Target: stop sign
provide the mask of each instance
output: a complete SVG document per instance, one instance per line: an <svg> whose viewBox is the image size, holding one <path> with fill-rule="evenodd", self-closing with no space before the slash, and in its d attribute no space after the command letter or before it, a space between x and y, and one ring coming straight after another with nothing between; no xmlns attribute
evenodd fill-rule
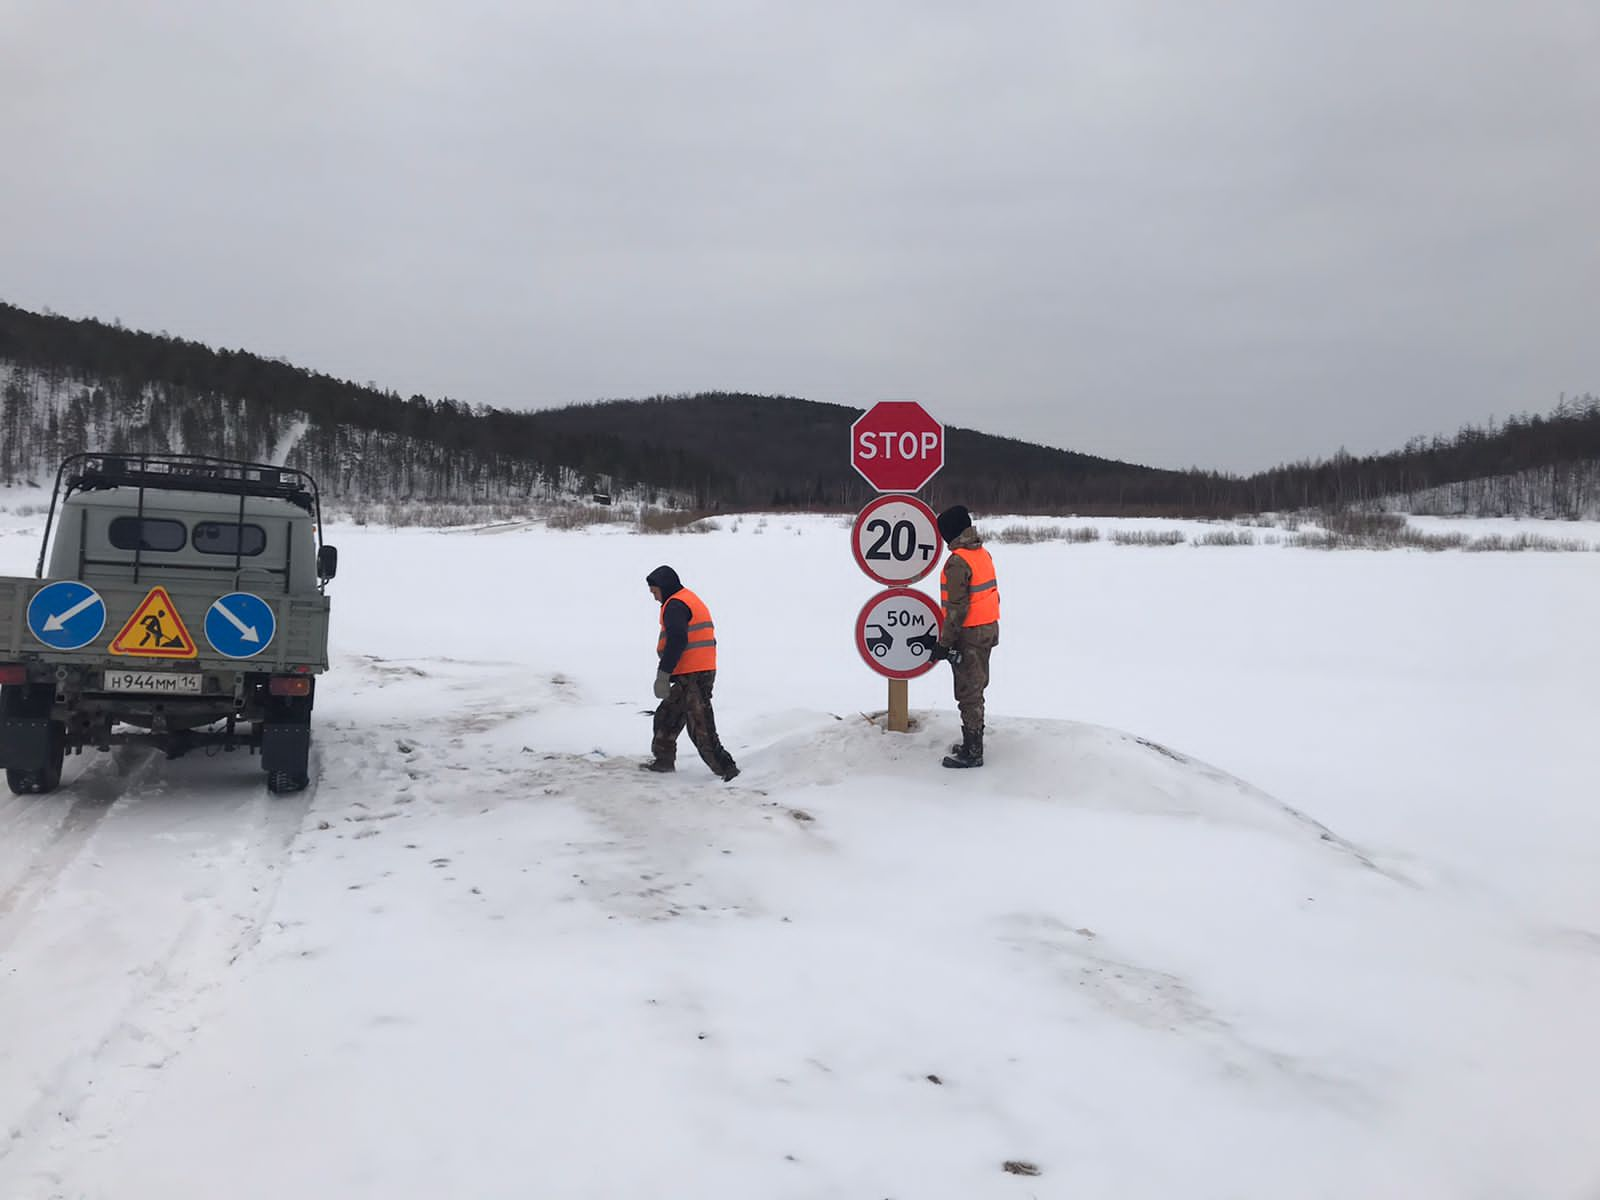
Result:
<svg viewBox="0 0 1600 1200"><path fill-rule="evenodd" d="M851 461L854 468L877 490L883 492L914 492L925 486L944 465L944 429L915 401L883 401L876 404L851 425Z"/></svg>

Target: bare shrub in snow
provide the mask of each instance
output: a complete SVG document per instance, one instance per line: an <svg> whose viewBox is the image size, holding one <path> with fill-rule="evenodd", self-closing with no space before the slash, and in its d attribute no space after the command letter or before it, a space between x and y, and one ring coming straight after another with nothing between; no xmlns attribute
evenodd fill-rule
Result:
<svg viewBox="0 0 1600 1200"><path fill-rule="evenodd" d="M530 520L537 515L538 509L535 505L496 503L470 504L416 501L362 501L352 504L337 504L323 507L327 519L347 519L359 526L448 528Z"/></svg>
<svg viewBox="0 0 1600 1200"><path fill-rule="evenodd" d="M1329 533L1360 541L1365 540L1375 542L1396 538L1407 525L1404 514L1384 512L1362 512L1350 510L1325 512L1319 522Z"/></svg>
<svg viewBox="0 0 1600 1200"><path fill-rule="evenodd" d="M1432 552L1461 548L1465 542L1465 535L1455 532L1438 534L1428 533L1403 525L1397 528L1385 525L1357 526L1353 533L1336 530L1312 530L1292 535L1285 544L1295 547L1328 550L1370 550L1417 549Z"/></svg>
<svg viewBox="0 0 1600 1200"><path fill-rule="evenodd" d="M1186 541L1186 535L1180 530L1165 530L1159 531L1114 529L1111 535L1112 541L1118 545L1155 546L1171 546L1181 544Z"/></svg>
<svg viewBox="0 0 1600 1200"><path fill-rule="evenodd" d="M629 518L609 507L589 504L573 504L552 507L545 518L548 528L559 530L573 530L589 528L598 525L623 523Z"/></svg>
<svg viewBox="0 0 1600 1200"><path fill-rule="evenodd" d="M1056 526L1046 526L1015 524L1004 527L986 538L991 541L1004 544L1033 544L1052 541L1060 541L1072 544L1085 544L1100 540L1099 530L1092 527L1082 527L1064 528Z"/></svg>
<svg viewBox="0 0 1600 1200"><path fill-rule="evenodd" d="M637 527L640 532L654 534L666 534L682 532L693 533L705 533L720 528L720 524L703 512L678 510L646 510L639 513Z"/></svg>
<svg viewBox="0 0 1600 1200"><path fill-rule="evenodd" d="M1295 533L1286 539L1286 545L1296 548L1319 549L1329 550L1337 548L1342 544L1348 546L1348 543L1342 543L1334 534L1313 530L1301 533Z"/></svg>
<svg viewBox="0 0 1600 1200"><path fill-rule="evenodd" d="M1248 530L1225 529L1209 531L1195 541L1196 546L1251 546L1256 544L1256 535Z"/></svg>
<svg viewBox="0 0 1600 1200"><path fill-rule="evenodd" d="M1057 532L1051 528L1033 525L1013 524L1004 527L988 535L987 540L1001 544L1034 544L1053 539Z"/></svg>
<svg viewBox="0 0 1600 1200"><path fill-rule="evenodd" d="M1336 511L1322 514L1323 530L1291 540L1290 544L1320 549L1419 549L1432 552L1458 548L1465 543L1465 535L1458 532L1429 533L1410 527L1404 514L1389 512Z"/></svg>
<svg viewBox="0 0 1600 1200"><path fill-rule="evenodd" d="M1482 535L1466 542L1463 548L1470 552L1519 552L1528 550L1551 552L1582 552L1590 549L1589 543L1576 539L1557 539L1535 534L1522 533L1512 536L1497 534Z"/></svg>

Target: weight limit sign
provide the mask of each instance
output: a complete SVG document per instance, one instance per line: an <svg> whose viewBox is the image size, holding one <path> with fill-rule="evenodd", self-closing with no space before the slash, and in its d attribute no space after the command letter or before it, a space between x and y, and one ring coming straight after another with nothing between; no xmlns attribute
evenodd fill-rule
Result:
<svg viewBox="0 0 1600 1200"><path fill-rule="evenodd" d="M858 515L852 529L852 546L857 563L869 577L885 585L905 585L921 579L932 571L939 561L940 541L935 513L922 501L903 495L884 495L867 504Z"/></svg>

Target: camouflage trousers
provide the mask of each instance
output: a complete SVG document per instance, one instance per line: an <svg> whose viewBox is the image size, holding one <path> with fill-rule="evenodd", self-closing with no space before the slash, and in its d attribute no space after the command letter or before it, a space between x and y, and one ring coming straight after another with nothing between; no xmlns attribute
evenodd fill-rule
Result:
<svg viewBox="0 0 1600 1200"><path fill-rule="evenodd" d="M725 775L736 763L723 746L716 731L712 695L716 672L712 670L672 676L671 689L654 713L651 749L656 762L675 764L678 737L687 725L690 740L707 766L718 775Z"/></svg>
<svg viewBox="0 0 1600 1200"><path fill-rule="evenodd" d="M961 661L953 666L954 694L959 710L963 729L979 734L984 730L985 710L984 694L990 678L990 656L998 641L998 622L989 624L967 627L958 631L953 647L961 654Z"/></svg>

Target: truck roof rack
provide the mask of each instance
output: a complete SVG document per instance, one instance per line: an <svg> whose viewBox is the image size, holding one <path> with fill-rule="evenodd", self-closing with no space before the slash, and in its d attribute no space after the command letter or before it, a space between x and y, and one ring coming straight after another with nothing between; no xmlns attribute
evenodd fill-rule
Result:
<svg viewBox="0 0 1600 1200"><path fill-rule="evenodd" d="M243 522L246 497L286 499L313 516L319 548L322 522L319 491L311 474L297 468L210 456L153 452L85 452L68 455L59 466L35 574L42 579L50 535L59 506L75 492L130 487L139 489L139 510L142 517L146 490L209 492L239 497L239 520ZM138 556L136 551L135 570L137 578Z"/></svg>
<svg viewBox="0 0 1600 1200"><path fill-rule="evenodd" d="M57 486L63 498L77 491L129 487L166 490L182 490L285 499L314 514L320 507L316 484L309 474L296 468L206 456L163 453L109 453L91 452L71 455L60 465Z"/></svg>

